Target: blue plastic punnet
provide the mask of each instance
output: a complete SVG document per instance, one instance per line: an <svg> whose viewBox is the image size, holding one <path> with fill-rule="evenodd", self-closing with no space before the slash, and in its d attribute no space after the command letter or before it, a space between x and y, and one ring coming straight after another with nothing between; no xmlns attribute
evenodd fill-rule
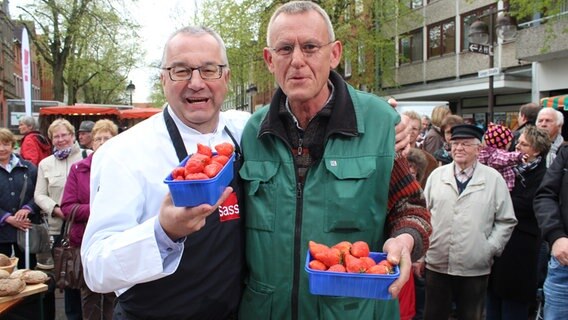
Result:
<svg viewBox="0 0 568 320"><path fill-rule="evenodd" d="M313 259L308 249L308 251L305 265L305 269L308 273L310 293L314 295L337 296L364 298L383 300L388 300L393 299L387 288L400 276L400 271L398 266L394 266L394 274L385 275L381 274L349 273L324 271L314 270L309 268L309 262ZM370 252L369 256L377 263L386 259L386 253L376 252Z"/></svg>
<svg viewBox="0 0 568 320"><path fill-rule="evenodd" d="M206 203L212 205L216 203L226 187L229 186L233 178L233 166L235 154L233 153L220 172L215 177L204 180L173 180L171 171L164 181L168 186L175 206L180 207L195 206ZM179 167L184 167L191 155L189 155L180 163Z"/></svg>

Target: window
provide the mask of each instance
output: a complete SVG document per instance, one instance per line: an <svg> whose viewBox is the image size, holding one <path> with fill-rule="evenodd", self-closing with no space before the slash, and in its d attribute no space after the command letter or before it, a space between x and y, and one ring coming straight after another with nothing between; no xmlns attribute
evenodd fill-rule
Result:
<svg viewBox="0 0 568 320"><path fill-rule="evenodd" d="M447 20L442 22L431 25L428 28L428 58L439 56L443 56L444 54L455 53L455 20Z"/></svg>
<svg viewBox="0 0 568 320"><path fill-rule="evenodd" d="M407 0L407 4L409 8L414 9L419 8L423 6L425 1L423 0Z"/></svg>
<svg viewBox="0 0 568 320"><path fill-rule="evenodd" d="M417 29L405 35L402 35L399 41L399 62L400 64L413 62L418 61L423 61L423 29Z"/></svg>
<svg viewBox="0 0 568 320"><path fill-rule="evenodd" d="M462 32L461 36L463 40L462 43L461 50L467 50L469 43L468 35L470 29L470 25L478 19L482 20L488 26L490 26L490 20L489 11L496 11L496 5L492 5L487 7L486 7L475 10L462 15ZM495 43L497 40L497 36L495 32L495 27L494 29L489 31L493 33L493 39ZM495 25L496 25L497 14L494 12L493 17Z"/></svg>

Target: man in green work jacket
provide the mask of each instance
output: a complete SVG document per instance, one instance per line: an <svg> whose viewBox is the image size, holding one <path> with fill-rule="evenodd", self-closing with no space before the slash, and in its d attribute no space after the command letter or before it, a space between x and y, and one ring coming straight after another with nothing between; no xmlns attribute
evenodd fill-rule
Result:
<svg viewBox="0 0 568 320"><path fill-rule="evenodd" d="M329 16L317 4L307 1L294 1L283 5L273 15L268 25L267 46L263 52L265 61L279 85L271 103L253 114L243 132L242 146L245 162L240 172L245 188L246 261L249 272L239 314L242 319L397 319L399 314L397 300L386 301L341 297L314 296L309 293L308 277L304 267L309 240L330 245L346 240L351 242L362 240L370 244L372 251L388 252L388 260L400 266L401 276L388 289L395 298L410 275L411 260L422 256L428 245L428 238L431 231L430 218L419 184L411 177L406 159L395 153L395 125L400 119L394 110L381 98L354 89L332 70L341 62L342 44L336 40Z"/></svg>

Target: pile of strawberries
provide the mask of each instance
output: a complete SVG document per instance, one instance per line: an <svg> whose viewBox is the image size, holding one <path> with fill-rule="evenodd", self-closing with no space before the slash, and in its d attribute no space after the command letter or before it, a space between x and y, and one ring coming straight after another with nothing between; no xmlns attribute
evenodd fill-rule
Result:
<svg viewBox="0 0 568 320"><path fill-rule="evenodd" d="M343 241L334 245L331 248L326 245L314 242L309 240L309 250L313 260L309 262L309 268L313 270L339 272L377 274L394 274L394 268L392 264L385 259L377 263L369 255L370 251L369 246L365 241L358 241L351 243L347 241Z"/></svg>
<svg viewBox="0 0 568 320"><path fill-rule="evenodd" d="M224 165L228 162L234 151L233 145L229 143L223 143L219 144L214 147L218 154L214 155L210 147L197 143L197 152L195 153L189 158L184 167L176 167L172 172L172 180L204 180L214 178L222 169Z"/></svg>

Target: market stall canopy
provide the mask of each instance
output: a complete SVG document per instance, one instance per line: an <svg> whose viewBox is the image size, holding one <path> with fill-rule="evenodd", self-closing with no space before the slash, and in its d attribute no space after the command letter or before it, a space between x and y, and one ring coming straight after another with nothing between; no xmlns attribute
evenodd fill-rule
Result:
<svg viewBox="0 0 568 320"><path fill-rule="evenodd" d="M153 115L162 111L162 109L158 108L138 108L134 107L136 108L120 110L119 113L119 117L122 119L145 119Z"/></svg>
<svg viewBox="0 0 568 320"><path fill-rule="evenodd" d="M119 115L119 111L115 108L103 107L81 106L52 106L50 107L44 107L40 108L40 116L43 115L79 115Z"/></svg>
<svg viewBox="0 0 568 320"><path fill-rule="evenodd" d="M559 109L565 109L565 105L567 100L568 100L568 95L561 95L557 96L542 98L540 102L542 107L546 108L546 107L550 108Z"/></svg>

